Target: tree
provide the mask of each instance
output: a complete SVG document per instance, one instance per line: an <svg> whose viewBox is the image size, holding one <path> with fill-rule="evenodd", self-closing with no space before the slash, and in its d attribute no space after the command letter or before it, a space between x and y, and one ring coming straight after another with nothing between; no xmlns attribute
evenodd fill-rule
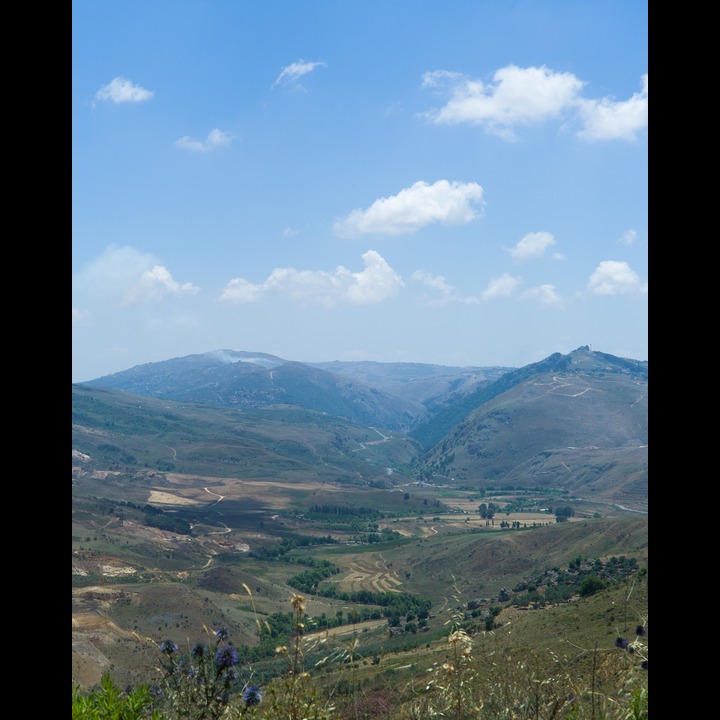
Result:
<svg viewBox="0 0 720 720"><path fill-rule="evenodd" d="M606 583L593 573L586 575L581 584L579 592L582 597L586 597L594 594L606 587Z"/></svg>
<svg viewBox="0 0 720 720"><path fill-rule="evenodd" d="M574 511L569 505L564 507L560 507L555 510L556 522L564 522L568 520L568 518L574 516Z"/></svg>

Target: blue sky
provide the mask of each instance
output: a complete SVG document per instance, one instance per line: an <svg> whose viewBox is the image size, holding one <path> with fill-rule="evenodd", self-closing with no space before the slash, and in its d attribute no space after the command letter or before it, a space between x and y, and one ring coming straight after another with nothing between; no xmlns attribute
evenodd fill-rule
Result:
<svg viewBox="0 0 720 720"><path fill-rule="evenodd" d="M192 0L73 1L72 67L73 382L82 382L148 362L222 349L263 352L298 361L358 360L517 367L581 346L637 360L648 360L648 108L647 3L633 0L345 0Z"/></svg>

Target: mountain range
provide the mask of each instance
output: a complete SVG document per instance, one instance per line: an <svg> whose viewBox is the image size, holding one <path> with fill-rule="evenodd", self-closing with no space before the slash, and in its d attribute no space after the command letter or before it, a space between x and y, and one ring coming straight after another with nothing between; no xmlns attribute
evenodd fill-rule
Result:
<svg viewBox="0 0 720 720"><path fill-rule="evenodd" d="M648 364L581 348L520 368L450 367L409 363L338 362L307 364L261 353L225 350L152 363L72 386L72 515L73 679L88 688L107 670L121 686L153 677L159 643L169 637L189 643L203 641L206 627L228 627L240 647L253 648L255 672L273 676L275 640L265 656L257 638L258 619L282 619L292 594L302 590L314 622L352 612L382 614L379 600L418 598L433 608L421 633L406 608L401 630L381 618L354 624L372 677L430 662L431 644L444 648L448 611L512 634L513 643L548 645L548 617L555 617L556 637L573 633L573 643L593 648L615 630L616 595L591 603L567 603L571 587L552 611L518 613L512 606L533 588L558 602L560 579L576 574L582 557L585 571L647 565L648 457Z"/></svg>
<svg viewBox="0 0 720 720"><path fill-rule="evenodd" d="M404 470L421 482L462 484L473 487L503 486L560 488L586 498L642 510L647 508L648 404L648 362L617 357L583 346L565 355L558 353L521 368L491 367L451 367L410 363L334 362L307 364L257 352L222 350L142 365L84 383L83 387L111 389L146 398L262 413L263 423L281 413L285 421L300 427L308 423L317 424L317 413L334 419L335 424L378 428L376 440L388 433L403 441ZM357 456L349 439L335 442L333 464L355 469ZM385 456L371 481L380 481L387 471ZM296 454L305 441L298 439L292 451ZM303 449L309 459L313 452Z"/></svg>

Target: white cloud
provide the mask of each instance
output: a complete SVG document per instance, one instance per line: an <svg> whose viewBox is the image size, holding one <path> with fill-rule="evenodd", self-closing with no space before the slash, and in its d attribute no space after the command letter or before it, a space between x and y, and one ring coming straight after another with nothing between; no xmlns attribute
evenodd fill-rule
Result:
<svg viewBox="0 0 720 720"><path fill-rule="evenodd" d="M127 305L150 300L157 300L169 295L194 294L199 290L190 283L181 285L174 280L168 270L157 262L153 255L141 252L130 246L118 247L110 244L102 254L86 265L73 278L73 292L84 299L97 299L102 298Z"/></svg>
<svg viewBox="0 0 720 720"><path fill-rule="evenodd" d="M579 133L581 137L591 140L610 140L619 139L632 141L636 139L638 132L648 127L648 74L641 77L642 87L640 92L634 93L629 100L616 102L606 98L599 100L583 100L580 107L585 126Z"/></svg>
<svg viewBox="0 0 720 720"><path fill-rule="evenodd" d="M584 83L570 73L557 73L545 67L535 67L521 68L514 65L509 65L495 72L492 83L488 85L460 74L441 71L426 73L423 77L423 87L450 86L450 100L441 109L424 113L435 124L450 124L469 123L483 125L487 131L498 135L507 140L515 139L513 126L540 122L558 116L575 103Z"/></svg>
<svg viewBox="0 0 720 720"><path fill-rule="evenodd" d="M183 136L175 142L176 147L196 152L207 152L230 143L232 137L231 133L215 128L209 134L205 141L196 140L187 136Z"/></svg>
<svg viewBox="0 0 720 720"><path fill-rule="evenodd" d="M515 246L509 249L509 251L513 258L519 261L525 261L539 258L544 254L546 249L556 243L554 236L550 233L546 232L533 232L527 234L521 238Z"/></svg>
<svg viewBox="0 0 720 720"><path fill-rule="evenodd" d="M622 245L630 245L634 244L637 238L637 234L635 230L631 229L623 234L616 242Z"/></svg>
<svg viewBox="0 0 720 720"><path fill-rule="evenodd" d="M148 271L144 272L126 293L123 299L124 304L132 304L160 300L169 295L179 295L196 294L200 289L190 283L180 284L173 279L169 271L164 266L155 265Z"/></svg>
<svg viewBox="0 0 720 720"><path fill-rule="evenodd" d="M413 271L412 278L415 281L440 291L446 295L450 294L454 291L453 287L447 284L443 276L434 276L426 271L422 270Z"/></svg>
<svg viewBox="0 0 720 720"><path fill-rule="evenodd" d="M505 273L502 275L492 279L481 296L482 300L491 300L501 298L510 297L515 290L522 282L522 278Z"/></svg>
<svg viewBox="0 0 720 720"><path fill-rule="evenodd" d="M641 77L642 89L626 101L616 102L609 98L586 99L579 96L586 83L571 73L554 71L544 66L521 68L512 64L495 71L491 84L456 73L442 70L424 73L422 86L446 91L450 98L443 107L421 114L435 124L454 124L467 123L481 125L487 131L509 141L517 140L515 128L566 116L578 116L583 126L577 134L586 140L634 140L639 131L648 126L648 74Z"/></svg>
<svg viewBox="0 0 720 720"><path fill-rule="evenodd" d="M95 99L104 101L108 100L117 103L135 103L147 101L154 96L153 92L134 84L130 81L119 75L109 83L101 87L95 94Z"/></svg>
<svg viewBox="0 0 720 720"><path fill-rule="evenodd" d="M290 227L286 227L282 232L282 236L283 238L287 238L292 237L298 234L299 231L295 229Z"/></svg>
<svg viewBox="0 0 720 720"><path fill-rule="evenodd" d="M243 278L233 278L227 285L220 296L220 300L234 304L249 304L259 301L262 297L265 289L262 285L258 285L251 283Z"/></svg>
<svg viewBox="0 0 720 720"><path fill-rule="evenodd" d="M111 244L97 257L83 267L77 275L73 277L73 287L80 292L93 296L122 296L139 277L158 262L151 254L143 253L132 247L128 246L119 247Z"/></svg>
<svg viewBox="0 0 720 720"><path fill-rule="evenodd" d="M275 81L272 87L282 84L290 83L311 72L318 67L326 67L326 63L322 62L306 62L301 60L285 67L281 72Z"/></svg>
<svg viewBox="0 0 720 720"><path fill-rule="evenodd" d="M642 283L639 276L634 272L626 262L605 260L601 262L589 278L588 289L592 294L599 295L642 294L648 294L648 283Z"/></svg>
<svg viewBox="0 0 720 720"><path fill-rule="evenodd" d="M421 180L396 195L376 200L367 210L356 209L344 218L338 219L334 226L334 230L339 236L350 237L371 233L394 235L412 233L430 223L439 222L445 225L460 225L470 222L478 215L473 205L483 205L483 188L475 183L449 182L445 180L440 180L431 185Z"/></svg>
<svg viewBox="0 0 720 720"><path fill-rule="evenodd" d="M379 303L397 294L405 286L401 278L375 250L369 250L361 256L365 266L362 271L352 272L343 266L338 266L333 272L310 270L297 270L293 268L275 268L262 284L253 284L243 278L236 278L230 281L222 293L219 300L233 304L241 304L257 302L268 294L276 293L304 303L331 306L339 303L362 304Z"/></svg>
<svg viewBox="0 0 720 720"><path fill-rule="evenodd" d="M544 284L525 291L520 297L521 300L533 300L538 302L541 306L550 307L562 307L563 303L562 299L557 293L554 285L548 284Z"/></svg>

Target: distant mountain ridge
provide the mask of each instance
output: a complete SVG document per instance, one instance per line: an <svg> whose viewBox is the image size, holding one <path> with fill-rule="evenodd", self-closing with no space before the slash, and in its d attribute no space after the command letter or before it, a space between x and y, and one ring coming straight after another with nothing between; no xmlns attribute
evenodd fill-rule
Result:
<svg viewBox="0 0 720 720"><path fill-rule="evenodd" d="M418 446L402 471L423 482L481 487L511 485L518 488L551 487L571 491L581 496L641 509L647 507L648 469L648 363L594 351L585 345L566 355L555 353L541 361L519 368L456 368L408 363L301 363L266 354L224 350L139 366L82 385L115 389L134 395L243 410L292 407L336 417L350 423L401 433ZM296 415L297 431L302 432L303 415Z"/></svg>
<svg viewBox="0 0 720 720"><path fill-rule="evenodd" d="M359 362L303 363L264 353L222 349L210 352L141 365L83 383L92 387L112 388L140 396L241 408L258 408L279 404L296 406L342 417L352 422L379 425L388 429L406 432L433 413L480 385L489 384L509 368L457 368L409 363L367 363Z"/></svg>
<svg viewBox="0 0 720 720"><path fill-rule="evenodd" d="M648 473L648 362L634 361L592 351L586 345L566 355L554 354L542 361L505 374L490 386L478 389L409 434L422 443L427 451L413 468L417 474L437 482L443 478L474 485L479 482L524 487L560 487L580 494L634 507L647 507Z"/></svg>
<svg viewBox="0 0 720 720"><path fill-rule="evenodd" d="M598 352L593 353L588 346L583 346L567 355L555 353L540 361L505 373L490 385L486 385L466 394L462 399L452 405L432 419L409 433L426 447L430 447L437 442L470 412L532 377L545 373L587 370L594 371L603 368L611 372L625 372L639 377L646 381L648 373L647 362L629 360Z"/></svg>

